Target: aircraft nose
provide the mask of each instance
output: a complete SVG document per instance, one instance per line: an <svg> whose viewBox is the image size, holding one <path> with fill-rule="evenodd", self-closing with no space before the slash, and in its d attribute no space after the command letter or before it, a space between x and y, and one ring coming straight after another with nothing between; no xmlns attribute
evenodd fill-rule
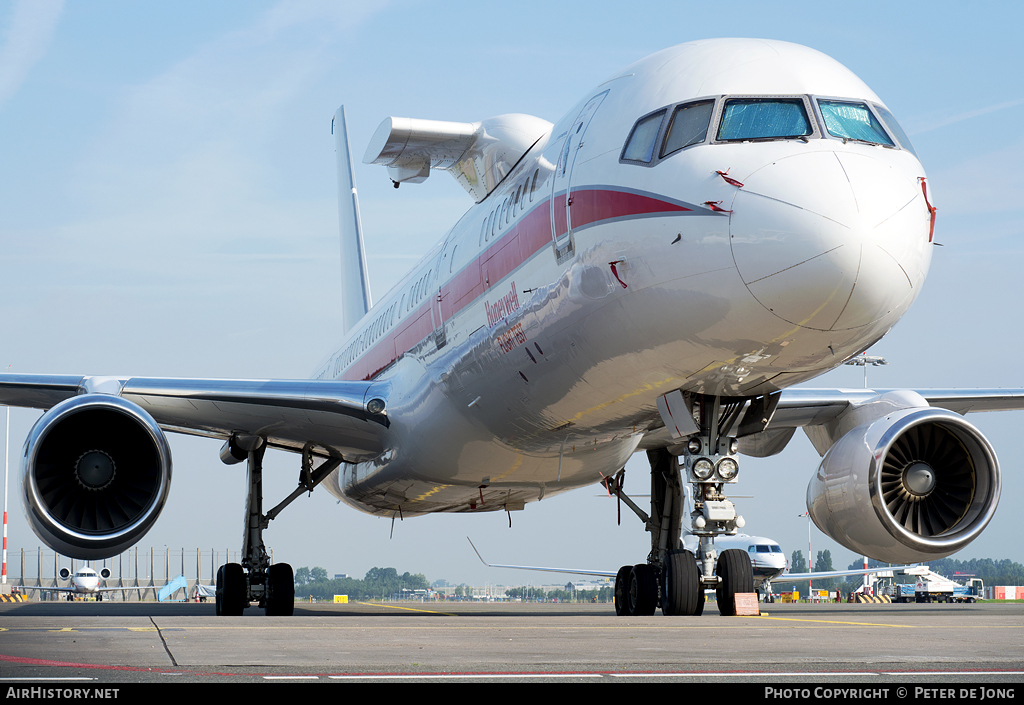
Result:
<svg viewBox="0 0 1024 705"><path fill-rule="evenodd" d="M865 326L896 310L900 314L913 302L930 260L929 235L930 214L918 179L881 158L847 152L820 151L795 155L766 165L745 179L733 202L730 225L733 256L739 272L749 291L765 308L789 323L816 330L848 330Z"/></svg>

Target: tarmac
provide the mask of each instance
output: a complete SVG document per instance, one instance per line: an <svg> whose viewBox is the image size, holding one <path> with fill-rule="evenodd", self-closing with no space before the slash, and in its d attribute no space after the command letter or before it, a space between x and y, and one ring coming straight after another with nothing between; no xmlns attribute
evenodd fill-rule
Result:
<svg viewBox="0 0 1024 705"><path fill-rule="evenodd" d="M957 605L763 604L761 617L721 617L711 602L702 617L616 617L610 604L462 603L412 603L297 604L294 617L266 617L254 607L241 617L216 617L212 603L53 602L0 603L0 682L102 684L106 683L327 682L454 681L477 682L589 682L616 681L714 683L1024 683L1024 603Z"/></svg>

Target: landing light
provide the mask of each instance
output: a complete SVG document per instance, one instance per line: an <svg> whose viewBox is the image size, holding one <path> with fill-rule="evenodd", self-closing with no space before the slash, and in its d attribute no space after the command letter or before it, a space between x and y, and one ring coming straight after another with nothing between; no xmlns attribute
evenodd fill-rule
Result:
<svg viewBox="0 0 1024 705"><path fill-rule="evenodd" d="M730 480L736 477L738 470L738 463L734 460L730 458L724 458L718 462L717 472L720 478L724 480Z"/></svg>
<svg viewBox="0 0 1024 705"><path fill-rule="evenodd" d="M704 480L711 476L714 470L714 466L711 461L705 458L701 458L693 463L693 474L699 479Z"/></svg>

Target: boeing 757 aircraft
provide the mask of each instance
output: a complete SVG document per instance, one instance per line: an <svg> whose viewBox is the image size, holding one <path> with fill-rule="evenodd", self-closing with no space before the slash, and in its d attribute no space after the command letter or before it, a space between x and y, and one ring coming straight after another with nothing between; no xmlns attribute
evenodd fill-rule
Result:
<svg viewBox="0 0 1024 705"><path fill-rule="evenodd" d="M899 564L951 555L977 537L993 516L1001 490L995 450L963 413L1024 408L1024 390L827 390L795 388L866 350L897 323L920 293L931 259L936 212L924 167L883 100L849 70L816 50L775 40L719 39L682 44L650 55L585 93L556 123L516 113L465 123L391 117L374 134L363 161L384 166L397 188L447 170L473 202L468 211L398 285L375 303L371 300L343 109L335 115L343 263L343 339L307 380L183 379L37 374L0 375L0 403L45 409L26 441L23 457L24 502L31 526L47 546L83 560L112 556L139 540L158 518L172 478L167 431L223 439L222 461L248 464L248 499L242 562L218 570L217 612L237 615L254 600L270 614L292 613L292 568L270 562L261 533L289 501L321 484L346 504L382 516L514 510L553 494L601 482L641 518L651 537L651 553L617 572L627 614L695 614L704 589L717 589L722 614L734 612L734 594L753 590L748 552L716 549L716 537L735 535L744 523L728 495L739 479L740 457L779 454L801 426L823 458L807 487L807 506L818 529L856 553ZM264 513L262 459L268 447L296 453L301 477L295 492ZM631 454L643 451L651 462L649 512L622 494L622 470ZM683 484L693 486L694 509L683 512ZM684 526L698 539L694 552L680 542Z"/></svg>

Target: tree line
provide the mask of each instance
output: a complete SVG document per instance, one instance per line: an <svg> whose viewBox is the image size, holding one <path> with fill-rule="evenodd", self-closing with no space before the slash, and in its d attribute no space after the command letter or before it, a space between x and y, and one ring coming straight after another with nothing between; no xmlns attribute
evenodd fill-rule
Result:
<svg viewBox="0 0 1024 705"><path fill-rule="evenodd" d="M348 595L350 599L385 599L406 591L430 589L429 582L423 574L411 574L407 572L400 575L394 567L385 568L375 567L367 572L363 579L347 578L328 579L326 570L320 567L300 567L294 573L297 598L311 597L320 600L330 600L335 595Z"/></svg>
<svg viewBox="0 0 1024 705"><path fill-rule="evenodd" d="M535 601L546 601L557 600L561 602L568 602L603 603L612 601L614 596L614 589L610 587L602 587L598 589L573 591L561 589L557 589L546 591L542 588L536 587L515 587L505 591L505 596L512 600Z"/></svg>

